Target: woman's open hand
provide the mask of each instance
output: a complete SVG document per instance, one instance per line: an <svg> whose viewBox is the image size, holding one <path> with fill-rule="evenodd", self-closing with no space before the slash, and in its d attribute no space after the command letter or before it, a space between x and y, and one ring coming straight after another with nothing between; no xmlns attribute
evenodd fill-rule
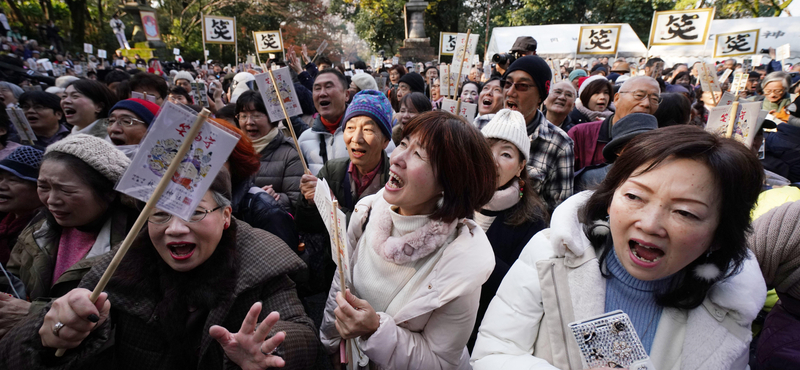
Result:
<svg viewBox="0 0 800 370"><path fill-rule="evenodd" d="M281 357L271 354L284 340L287 333L278 332L271 338L266 338L274 325L280 320L279 312L272 312L258 325L257 320L262 308L261 302L257 302L250 309L241 326L239 332L231 333L223 327L215 325L209 329L210 336L219 342L228 357L244 370L251 370L285 366L285 362Z"/></svg>
<svg viewBox="0 0 800 370"><path fill-rule="evenodd" d="M336 300L338 306L334 311L335 319L335 327L343 339L350 339L360 337L366 340L380 327L380 317L366 300L359 299L351 293L348 289L344 295L340 292L337 293Z"/></svg>

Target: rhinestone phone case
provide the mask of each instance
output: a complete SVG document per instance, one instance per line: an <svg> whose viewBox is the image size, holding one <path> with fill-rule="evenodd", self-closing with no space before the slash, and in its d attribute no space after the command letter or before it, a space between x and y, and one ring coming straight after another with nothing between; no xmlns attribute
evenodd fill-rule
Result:
<svg viewBox="0 0 800 370"><path fill-rule="evenodd" d="M620 310L611 312L582 321L570 323L569 326L581 351L585 368L605 367L634 369L639 370L654 369L644 348L627 314Z"/></svg>

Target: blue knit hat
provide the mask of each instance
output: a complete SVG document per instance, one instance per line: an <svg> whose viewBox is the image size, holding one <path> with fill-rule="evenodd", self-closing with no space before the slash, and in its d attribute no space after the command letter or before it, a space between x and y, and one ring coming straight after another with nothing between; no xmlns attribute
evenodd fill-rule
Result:
<svg viewBox="0 0 800 370"><path fill-rule="evenodd" d="M39 170L42 161L43 151L39 149L29 146L20 146L4 159L0 160L0 170L5 170L20 178L28 181L37 182Z"/></svg>
<svg viewBox="0 0 800 370"><path fill-rule="evenodd" d="M132 112L144 121L145 125L149 127L153 121L160 108L157 104L145 100L134 98L127 99L117 102L109 111L109 116L114 110L121 109L125 109Z"/></svg>
<svg viewBox="0 0 800 370"><path fill-rule="evenodd" d="M570 82L577 78L581 77L585 77L588 76L588 75L585 70L581 69L576 69L571 72L570 73L568 79Z"/></svg>
<svg viewBox="0 0 800 370"><path fill-rule="evenodd" d="M351 102L346 111L343 122L344 124L352 118L359 116L368 116L379 125L385 137L391 139L392 133L392 108L388 99L383 93L375 90L362 90L355 94Z"/></svg>

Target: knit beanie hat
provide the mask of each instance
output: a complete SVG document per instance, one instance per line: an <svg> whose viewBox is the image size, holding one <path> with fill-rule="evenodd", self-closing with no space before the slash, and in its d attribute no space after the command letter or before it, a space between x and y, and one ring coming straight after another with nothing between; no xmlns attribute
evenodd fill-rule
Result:
<svg viewBox="0 0 800 370"><path fill-rule="evenodd" d="M356 84L357 87L361 90L378 90L376 81L370 74L364 73L358 73L351 77L351 81Z"/></svg>
<svg viewBox="0 0 800 370"><path fill-rule="evenodd" d="M777 207L757 218L752 224L754 230L748 239L749 248L753 251L761 268L762 273L768 287L774 287L778 293L785 293L796 299L800 299L800 201L795 201Z"/></svg>
<svg viewBox="0 0 800 370"><path fill-rule="evenodd" d="M152 123L160 108L157 104L137 98L132 98L117 102L109 111L109 116L114 110L121 109L125 109L132 112L145 122L145 125L149 127Z"/></svg>
<svg viewBox="0 0 800 370"><path fill-rule="evenodd" d="M399 83L403 82L409 85L412 92L417 92L424 93L425 83L423 77L419 74L415 72L407 73L400 78Z"/></svg>
<svg viewBox="0 0 800 370"><path fill-rule="evenodd" d="M492 138L505 140L515 145L523 155L527 163L530 153L530 139L527 133L526 122L524 117L520 112L508 109L501 109L489 122L481 131L487 139Z"/></svg>
<svg viewBox="0 0 800 370"><path fill-rule="evenodd" d="M176 84L178 79L183 79L189 81L190 83L195 82L195 80L191 73L186 71L181 71L176 73L173 79L173 84Z"/></svg>
<svg viewBox="0 0 800 370"><path fill-rule="evenodd" d="M581 77L583 77L587 76L587 74L585 70L581 69L576 69L571 72L570 73L568 79L571 83L574 79Z"/></svg>
<svg viewBox="0 0 800 370"><path fill-rule="evenodd" d="M607 79L603 76L599 75L595 75L585 79L584 81L580 83L579 91L578 92L578 96L580 97L582 93L588 85L594 81L600 80L604 80L607 81Z"/></svg>
<svg viewBox="0 0 800 370"><path fill-rule="evenodd" d="M657 119L652 115L644 113L631 113L620 119L612 127L612 139L603 149L603 155L608 163L613 163L617 158L617 154L631 139L640 134L649 131L657 129L658 125Z"/></svg>
<svg viewBox="0 0 800 370"><path fill-rule="evenodd" d="M4 159L0 160L0 169L7 171L20 178L28 181L37 182L40 165L42 161L43 151L37 148L30 146L20 146Z"/></svg>
<svg viewBox="0 0 800 370"><path fill-rule="evenodd" d="M386 138L391 139L392 133L392 108L390 103L385 94L375 90L362 90L355 94L351 102L346 111L343 123L344 124L352 118L359 116L367 116L377 123Z"/></svg>
<svg viewBox="0 0 800 370"><path fill-rule="evenodd" d="M87 164L99 172L108 179L116 183L123 174L131 162L125 154L119 150L111 143L103 139L94 136L83 134L77 134L75 135L70 135L63 139L54 143L47 147L45 154L52 152L59 152L73 155Z"/></svg>
<svg viewBox="0 0 800 370"><path fill-rule="evenodd" d="M534 55L530 55L518 59L511 64L503 76L504 81L510 73L519 70L526 72L530 75L537 87L540 98L544 101L548 97L552 74L550 68L546 62L541 57Z"/></svg>

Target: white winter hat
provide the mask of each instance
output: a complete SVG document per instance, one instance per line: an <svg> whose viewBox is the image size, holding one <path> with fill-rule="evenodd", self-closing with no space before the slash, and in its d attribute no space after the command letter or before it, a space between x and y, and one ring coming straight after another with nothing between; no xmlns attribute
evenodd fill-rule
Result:
<svg viewBox="0 0 800 370"><path fill-rule="evenodd" d="M502 109L497 113L481 131L487 139L491 138L500 139L510 142L516 146L522 153L526 162L529 160L530 150L530 139L527 133L526 122L524 117L520 112L508 109Z"/></svg>
<svg viewBox="0 0 800 370"><path fill-rule="evenodd" d="M186 80L190 83L196 82L195 81L195 80L191 73L186 71L181 71L176 73L173 79L173 84L174 84L178 81L176 80L182 79Z"/></svg>
<svg viewBox="0 0 800 370"><path fill-rule="evenodd" d="M364 73L358 73L351 77L351 81L355 83L357 87L361 90L378 90L377 84L374 78L370 74Z"/></svg>
<svg viewBox="0 0 800 370"><path fill-rule="evenodd" d="M604 76L600 75L593 75L595 76L591 76L582 82L579 89L578 93L578 97L581 97L580 96L587 86L591 83L597 80L601 80L608 81Z"/></svg>
<svg viewBox="0 0 800 370"><path fill-rule="evenodd" d="M247 91L252 90L252 85L254 84L255 78L251 73L245 72L240 72L235 75L232 82L230 86L231 92L231 97L230 102L235 103L238 99L241 94Z"/></svg>
<svg viewBox="0 0 800 370"><path fill-rule="evenodd" d="M93 168L112 181L116 183L126 170L131 162L124 153L119 150L111 143L103 139L94 136L83 134L78 134L74 135L69 135L63 139L54 143L47 147L45 155L52 152L59 152L73 155Z"/></svg>

